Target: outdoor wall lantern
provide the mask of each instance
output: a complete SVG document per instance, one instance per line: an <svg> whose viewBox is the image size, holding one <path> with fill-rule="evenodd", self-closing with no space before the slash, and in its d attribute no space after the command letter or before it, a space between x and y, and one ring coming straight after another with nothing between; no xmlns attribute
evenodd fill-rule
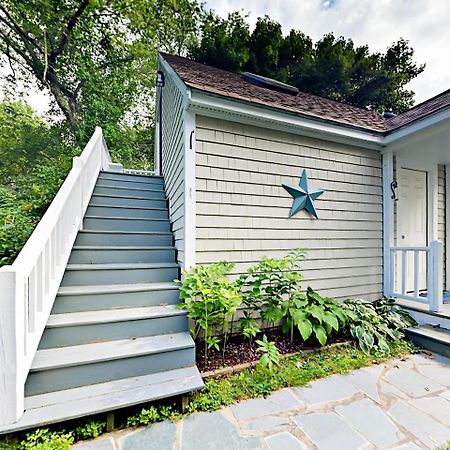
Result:
<svg viewBox="0 0 450 450"><path fill-rule="evenodd" d="M325 192L323 190L319 190L311 191L308 185L308 179L306 169L304 169L301 176L298 186L295 186L283 184L282 185L285 190L290 193L293 198L293 203L289 215L291 217L304 208L307 211L317 219L318 217L317 212L314 205L314 201L321 195Z"/></svg>

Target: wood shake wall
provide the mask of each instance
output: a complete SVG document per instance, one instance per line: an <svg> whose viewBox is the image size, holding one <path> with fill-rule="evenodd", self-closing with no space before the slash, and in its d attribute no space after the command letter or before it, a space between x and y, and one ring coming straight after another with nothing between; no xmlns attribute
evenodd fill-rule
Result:
<svg viewBox="0 0 450 450"><path fill-rule="evenodd" d="M342 298L350 297L379 298L382 292L382 186L381 157L379 152L221 120L197 116L196 145L196 264L204 264L224 260L236 263L235 272L241 272L264 256L277 257L285 255L289 249L300 247L308 250L307 259L304 263L304 287L310 285L322 294ZM282 187L282 183L297 185L303 168L307 169L311 188L326 191L315 203L320 220L315 219L303 211L288 219L292 198Z"/></svg>
<svg viewBox="0 0 450 450"><path fill-rule="evenodd" d="M183 266L184 262L184 222L184 137L183 114L183 98L181 92L172 80L172 77L165 75L165 87L163 88L162 133L163 150L162 155L162 168L164 177L166 194L169 201L169 214L175 241L175 246L178 250L177 255L178 263Z"/></svg>

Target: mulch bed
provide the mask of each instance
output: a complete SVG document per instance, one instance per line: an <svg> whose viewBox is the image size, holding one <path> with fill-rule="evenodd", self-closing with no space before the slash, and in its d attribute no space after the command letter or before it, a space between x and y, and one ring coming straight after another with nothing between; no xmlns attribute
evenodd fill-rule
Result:
<svg viewBox="0 0 450 450"><path fill-rule="evenodd" d="M261 354L256 351L258 346L254 340L251 342L242 335L235 335L229 339L224 357L221 352L213 349L208 350L208 360L206 364L204 358L204 346L202 342L196 345L196 362L199 369L202 373L216 370L225 367L231 367L260 360ZM269 342L274 342L281 354L288 354L308 350L320 348L319 344L313 341L306 343L302 342L298 336L295 337L293 343L291 343L288 336L284 334L278 329L271 331L266 331L265 333ZM345 342L349 339L343 338L338 338L330 339L326 344ZM262 339L259 335L256 339Z"/></svg>

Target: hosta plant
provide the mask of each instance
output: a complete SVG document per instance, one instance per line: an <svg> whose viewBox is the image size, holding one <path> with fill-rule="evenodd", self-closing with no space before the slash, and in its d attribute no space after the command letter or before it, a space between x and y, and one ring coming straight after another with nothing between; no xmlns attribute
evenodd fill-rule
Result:
<svg viewBox="0 0 450 450"><path fill-rule="evenodd" d="M205 266L201 265L184 272L185 277L180 286L180 299L185 301L177 305L177 308L188 310L188 317L194 321L194 326L191 331L195 340L204 339L204 349L205 362L208 357L208 350L213 349L225 351L228 336L231 329L234 315L241 302L241 295L236 282L231 282L227 274L232 270L233 264L222 262Z"/></svg>
<svg viewBox="0 0 450 450"><path fill-rule="evenodd" d="M305 295L298 293L288 300L283 303L283 309L285 320L283 327L284 332L290 331L292 340L294 327L298 329L303 340L308 340L311 336L315 337L322 346L326 344L327 340L334 330L337 333L341 327L345 325L347 318L344 310L337 301L331 298L322 297L316 292L312 288L308 287Z"/></svg>
<svg viewBox="0 0 450 450"><path fill-rule="evenodd" d="M348 319L348 326L351 336L357 341L360 348L367 354L369 354L374 351L384 353L389 351L389 347L388 342L400 339L404 336L404 329L415 324L415 321L404 311L396 307L393 299L388 299L384 298L373 302L369 302L362 300L347 300L343 303Z"/></svg>

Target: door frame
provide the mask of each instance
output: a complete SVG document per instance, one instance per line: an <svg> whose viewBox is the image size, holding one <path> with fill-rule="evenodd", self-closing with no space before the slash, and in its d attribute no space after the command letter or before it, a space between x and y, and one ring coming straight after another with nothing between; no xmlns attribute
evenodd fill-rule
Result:
<svg viewBox="0 0 450 450"><path fill-rule="evenodd" d="M396 174L396 179L399 180L400 169L402 168L419 171L426 172L427 176L427 242L427 246L432 241L438 239L438 166L435 164L428 164L421 161L415 161L408 158L402 158L397 156L395 160ZM397 207L396 224L396 242L399 246L401 241L401 236L399 228L399 218L398 209ZM398 194L400 193L401 187L399 183L398 188ZM401 198L399 194L397 198Z"/></svg>

